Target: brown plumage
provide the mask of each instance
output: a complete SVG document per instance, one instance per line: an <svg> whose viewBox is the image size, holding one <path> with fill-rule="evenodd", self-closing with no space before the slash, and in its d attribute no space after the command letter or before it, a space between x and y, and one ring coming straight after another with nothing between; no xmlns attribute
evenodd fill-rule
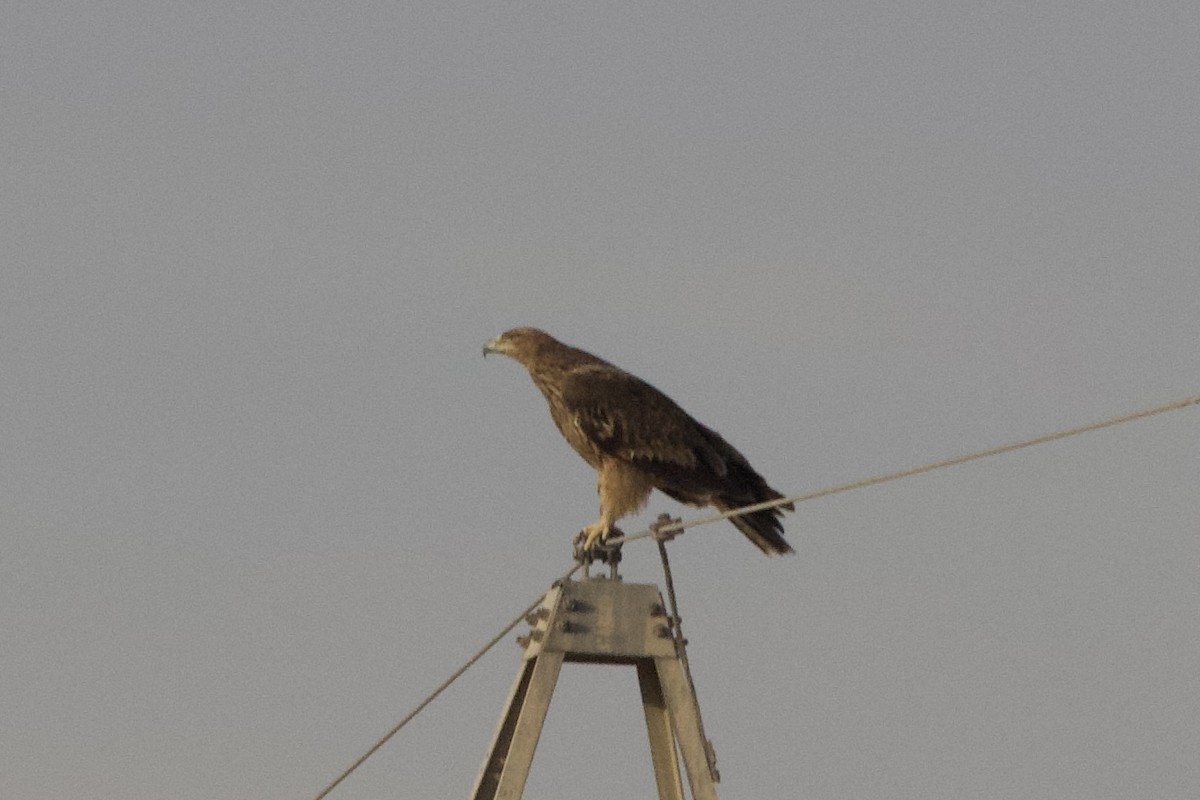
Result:
<svg viewBox="0 0 1200 800"><path fill-rule="evenodd" d="M784 497L769 486L742 455L716 432L700 424L663 393L642 380L589 353L564 344L536 328L514 328L487 342L483 352L508 355L523 365L548 402L552 419L568 443L597 471L601 519L583 529L585 550L607 536L619 518L642 509L654 487L680 502L696 506L712 505L722 511ZM792 504L733 517L730 521L767 555L793 553L782 535L782 509L793 510Z"/></svg>

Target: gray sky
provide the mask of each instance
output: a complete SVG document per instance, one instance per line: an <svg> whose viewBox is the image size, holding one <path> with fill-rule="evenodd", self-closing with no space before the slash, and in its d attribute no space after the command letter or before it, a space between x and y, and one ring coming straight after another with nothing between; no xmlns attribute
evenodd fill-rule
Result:
<svg viewBox="0 0 1200 800"><path fill-rule="evenodd" d="M15 798L310 798L570 565L568 539L596 514L592 471L561 441L523 370L505 359L480 359L481 342L511 325L537 324L652 381L733 442L777 488L793 494L1014 440L1200 393L1200 8L1181 2L778 2L618 5L506 2L175 4L120 1L13 4L0 28L2 281L0 296L0 709L0 796ZM786 521L796 558L766 560L727 524L699 529L671 545L694 673L728 798L1193 798L1200 795L1200 441L1196 408L994 459L800 506ZM526 797L649 797L653 784L632 670L564 669ZM470 788L519 660L506 641L343 785L335 799L464 797ZM627 580L660 580L652 546L627 549ZM657 494L631 531L663 512L693 514Z"/></svg>

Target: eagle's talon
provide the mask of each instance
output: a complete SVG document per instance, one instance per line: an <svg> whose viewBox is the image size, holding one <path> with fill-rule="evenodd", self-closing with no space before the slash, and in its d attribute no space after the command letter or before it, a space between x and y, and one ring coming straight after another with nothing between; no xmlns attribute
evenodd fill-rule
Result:
<svg viewBox="0 0 1200 800"><path fill-rule="evenodd" d="M597 548L597 542L602 543L606 541L612 528L601 524L594 524L586 527L577 535L576 541L584 552L591 553Z"/></svg>
<svg viewBox="0 0 1200 800"><path fill-rule="evenodd" d="M572 538L574 559L586 565L599 561L614 567L621 559L621 545L619 541L609 544L610 539L621 539L625 536L622 531L612 526L605 527L598 525L586 527Z"/></svg>
<svg viewBox="0 0 1200 800"><path fill-rule="evenodd" d="M615 569L621 560L622 539L625 535L616 527L610 529L609 533L593 546L592 552L595 559L610 566L614 569L613 575L616 576ZM615 540L610 543L610 539Z"/></svg>

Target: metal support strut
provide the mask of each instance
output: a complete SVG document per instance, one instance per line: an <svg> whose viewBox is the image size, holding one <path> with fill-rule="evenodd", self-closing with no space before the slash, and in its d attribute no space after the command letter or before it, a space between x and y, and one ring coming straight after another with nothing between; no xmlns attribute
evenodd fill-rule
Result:
<svg viewBox="0 0 1200 800"><path fill-rule="evenodd" d="M565 582L549 590L541 606L528 619L534 630L517 640L525 647L522 663L471 795L472 800L516 800L521 797L560 669L564 661L636 666L659 800L684 800L677 750L682 757L693 800L717 800L710 748L702 735L698 703L676 646L670 618L656 585L628 584L608 578Z"/></svg>

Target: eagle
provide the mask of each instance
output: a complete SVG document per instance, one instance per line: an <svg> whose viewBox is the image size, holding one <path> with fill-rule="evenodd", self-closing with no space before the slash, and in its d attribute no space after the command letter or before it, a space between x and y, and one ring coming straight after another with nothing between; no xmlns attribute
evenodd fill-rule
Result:
<svg viewBox="0 0 1200 800"><path fill-rule="evenodd" d="M507 355L523 365L549 405L550 414L558 430L575 451L596 470L600 512L599 520L580 531L584 553L608 538L620 518L643 509L653 488L678 501L697 507L711 505L722 511L785 497L770 487L742 454L711 429L698 422L661 391L637 377L592 354L563 343L537 328L517 327L489 340L482 352ZM781 509L794 510L790 503L729 518L739 531L768 556L795 552L782 536Z"/></svg>

